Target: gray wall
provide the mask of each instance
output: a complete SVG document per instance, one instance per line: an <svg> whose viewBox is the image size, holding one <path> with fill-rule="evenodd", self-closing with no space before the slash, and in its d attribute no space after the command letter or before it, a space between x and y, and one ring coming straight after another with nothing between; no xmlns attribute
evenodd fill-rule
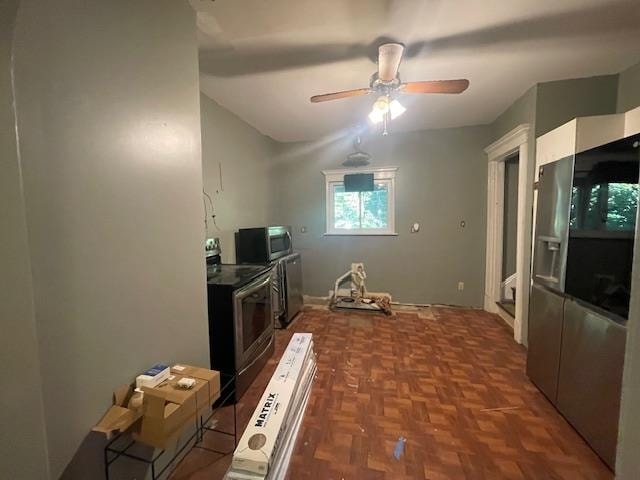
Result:
<svg viewBox="0 0 640 480"><path fill-rule="evenodd" d="M493 141L497 140L519 125L524 124L530 124L532 130L535 130L536 108L536 103L538 87L539 86L535 85L530 88L501 114L494 121L491 125Z"/></svg>
<svg viewBox="0 0 640 480"><path fill-rule="evenodd" d="M486 160L482 150L490 142L490 131L486 126L407 133L393 133L386 137L375 135L364 141L363 148L373 156L372 166L399 166L396 181L396 225L398 236L325 236L325 182L321 170L338 168L352 150L352 138L346 137L327 143L303 143L282 145L276 169L279 181L272 217L273 222L289 224L294 227L294 247L303 255L304 292L316 296L326 296L337 277L349 269L351 262L365 261L369 291L389 291L397 301L416 303L443 303L474 306L482 306L484 275L484 254L486 230ZM421 224L420 232L412 235L410 228L415 221ZM465 289L460 293L457 288L459 280L465 282ZM307 233L299 233L302 226L307 226ZM466 221L466 228L460 228L460 220Z"/></svg>
<svg viewBox="0 0 640 480"><path fill-rule="evenodd" d="M211 217L210 206L207 200L207 209L209 210L208 235L221 238L222 256L224 263L231 263L235 261L234 233L238 228L268 225L269 200L276 194L271 190L271 164L276 146L276 142L262 134L203 94L201 98L202 140L202 154L204 185L205 189L212 199L215 213L215 225ZM220 165L222 169L222 181L220 177Z"/></svg>
<svg viewBox="0 0 640 480"><path fill-rule="evenodd" d="M617 112L625 112L636 107L640 106L640 63L637 63L619 74L617 104Z"/></svg>
<svg viewBox="0 0 640 480"><path fill-rule="evenodd" d="M21 174L15 134L15 120L11 82L11 51L13 30L18 0L0 1L0 221L1 229L0 254L0 313L2 331L0 345L0 361L3 366L3 381L6 386L0 399L0 423L2 431L0 445L0 478L18 480L44 479L48 477L42 400L31 276L29 258L24 200L22 194Z"/></svg>
<svg viewBox="0 0 640 480"><path fill-rule="evenodd" d="M181 361L208 365L208 351L202 239L204 235L197 51L193 12L188 3L171 0L62 0L26 0L21 3L16 28L15 47L17 111L34 290L36 320L51 476L57 479L91 428L109 406L112 390L154 363ZM68 478L97 478L99 474L74 471ZM100 470L100 452L94 451L91 466Z"/></svg>
<svg viewBox="0 0 640 480"><path fill-rule="evenodd" d="M616 112L618 81L618 75L609 75L585 78L564 80L538 84L536 104L536 138L577 117L585 116L611 114Z"/></svg>
<svg viewBox="0 0 640 480"><path fill-rule="evenodd" d="M518 180L519 170L519 156L510 157L505 163L504 202L503 254L503 260L502 279L505 280L516 272L517 232L517 225Z"/></svg>

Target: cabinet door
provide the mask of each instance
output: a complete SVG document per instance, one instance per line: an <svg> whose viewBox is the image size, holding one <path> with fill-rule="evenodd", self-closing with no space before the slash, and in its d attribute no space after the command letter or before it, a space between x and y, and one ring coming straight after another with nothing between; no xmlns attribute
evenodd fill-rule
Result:
<svg viewBox="0 0 640 480"><path fill-rule="evenodd" d="M557 407L565 417L587 441L603 460L613 469L615 462L622 375L625 349L626 329L623 325L595 312L572 300L566 300L564 311L564 320L557 400Z"/></svg>
<svg viewBox="0 0 640 480"><path fill-rule="evenodd" d="M564 297L554 293L541 286L534 284L531 291L528 326L527 375L548 398L552 403L556 404L558 375L562 330Z"/></svg>

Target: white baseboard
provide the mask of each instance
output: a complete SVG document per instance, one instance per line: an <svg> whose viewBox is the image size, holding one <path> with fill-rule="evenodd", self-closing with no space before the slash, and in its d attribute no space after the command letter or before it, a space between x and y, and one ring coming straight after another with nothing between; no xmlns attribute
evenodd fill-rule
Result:
<svg viewBox="0 0 640 480"><path fill-rule="evenodd" d="M497 308L497 312L496 312L500 317L511 329L512 331L514 328L514 318L512 317L506 312L499 308Z"/></svg>

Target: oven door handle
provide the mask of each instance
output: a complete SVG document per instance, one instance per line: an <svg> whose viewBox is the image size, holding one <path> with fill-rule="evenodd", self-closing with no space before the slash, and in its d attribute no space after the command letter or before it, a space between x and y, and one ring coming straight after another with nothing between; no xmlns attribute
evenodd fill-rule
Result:
<svg viewBox="0 0 640 480"><path fill-rule="evenodd" d="M248 285L237 292L236 297L237 300L241 300L245 298L256 291L262 288L271 282L271 271L268 274L261 278Z"/></svg>

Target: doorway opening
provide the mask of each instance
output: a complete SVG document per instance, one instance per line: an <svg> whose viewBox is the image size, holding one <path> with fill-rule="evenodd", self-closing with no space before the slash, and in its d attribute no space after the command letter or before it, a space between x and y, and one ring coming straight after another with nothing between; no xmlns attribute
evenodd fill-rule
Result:
<svg viewBox="0 0 640 480"><path fill-rule="evenodd" d="M503 214L502 265L501 272L500 295L498 305L514 319L515 315L517 297L516 293L517 289L516 283L517 277L516 266L517 234L518 220L517 216L519 163L519 153L517 152L504 160L504 191L503 195L504 203Z"/></svg>
<svg viewBox="0 0 640 480"><path fill-rule="evenodd" d="M487 232L484 310L497 314L509 325L513 328L514 338L517 342L527 344L527 338L531 252L531 225L533 198L533 160L531 151L530 127L526 124L518 126L485 149L488 159L487 196Z"/></svg>

